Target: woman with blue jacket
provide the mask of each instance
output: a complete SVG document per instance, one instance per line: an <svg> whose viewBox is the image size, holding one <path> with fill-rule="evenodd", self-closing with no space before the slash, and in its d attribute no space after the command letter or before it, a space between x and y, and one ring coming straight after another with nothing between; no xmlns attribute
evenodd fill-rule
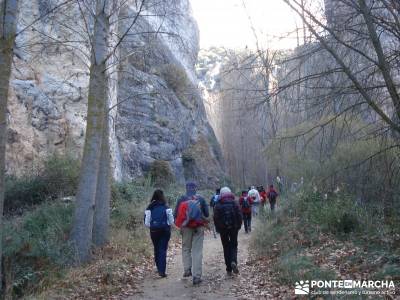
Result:
<svg viewBox="0 0 400 300"><path fill-rule="evenodd" d="M154 246L154 255L155 261L157 268L160 277L166 277L166 260L168 245L170 239L171 233L171 227L174 223L174 219L173 214L171 209L167 206L164 194L162 190L156 190L152 196L151 201L149 205L145 211L145 226L150 228L150 234L152 242Z"/></svg>

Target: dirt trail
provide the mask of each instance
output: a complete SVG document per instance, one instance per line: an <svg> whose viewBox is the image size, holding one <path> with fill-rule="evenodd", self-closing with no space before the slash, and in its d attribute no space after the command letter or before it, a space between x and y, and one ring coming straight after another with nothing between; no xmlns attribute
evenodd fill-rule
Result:
<svg viewBox="0 0 400 300"><path fill-rule="evenodd" d="M141 288L141 293L130 299L144 299L148 300L159 299L194 299L198 300L207 299L217 299L221 300L230 299L238 299L234 294L235 287L240 284L240 274L232 278L228 278L226 274L222 246L219 236L215 239L212 234L208 232L205 237L204 243L203 260L203 282L198 286L193 286L191 279L182 279L183 271L181 253L181 248L179 247L172 249L169 254L170 259L167 268L168 277L161 279L157 277L155 271L146 278ZM245 263L248 256L248 251L249 235L244 234L243 229L239 233L239 250L238 255L239 271Z"/></svg>

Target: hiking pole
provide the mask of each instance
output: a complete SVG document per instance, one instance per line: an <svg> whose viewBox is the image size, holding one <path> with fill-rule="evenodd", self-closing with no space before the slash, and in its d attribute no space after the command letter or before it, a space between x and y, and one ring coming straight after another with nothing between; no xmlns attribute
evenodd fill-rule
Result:
<svg viewBox="0 0 400 300"><path fill-rule="evenodd" d="M215 239L217 238L215 226L213 223L212 227L213 235Z"/></svg>

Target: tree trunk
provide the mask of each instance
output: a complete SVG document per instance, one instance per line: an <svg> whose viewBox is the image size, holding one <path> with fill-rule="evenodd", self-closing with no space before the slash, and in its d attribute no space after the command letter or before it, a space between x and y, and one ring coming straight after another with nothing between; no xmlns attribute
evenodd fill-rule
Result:
<svg viewBox="0 0 400 300"><path fill-rule="evenodd" d="M93 232L92 236L94 245L99 246L103 246L108 242L109 234L110 213L111 191L111 161L110 138L111 118L115 121L116 113L111 111L110 107L117 105L118 61L118 52L116 49L106 61L107 68L108 90L104 116L104 125L98 177L97 182L97 187L95 201ZM118 32L118 21L120 5L120 1L114 0L108 3L108 7L112 12L109 19L110 27L108 28L109 32ZM119 38L109 34L108 46L115 48L119 42Z"/></svg>
<svg viewBox="0 0 400 300"><path fill-rule="evenodd" d="M0 122L0 289L1 291L2 273L1 265L2 251L3 223L2 217L3 215L4 200L5 188L5 158L6 152L7 130L7 103L9 83L11 71L12 54L12 50L5 50L1 44L0 55ZM0 41L3 45L4 40Z"/></svg>
<svg viewBox="0 0 400 300"><path fill-rule="evenodd" d="M97 246L102 246L107 243L108 239L110 212L111 187L110 176L111 167L110 162L109 126L108 110L107 108L107 113L105 117L100 160L99 170L97 184L97 189L96 193L93 232L93 243Z"/></svg>
<svg viewBox="0 0 400 300"><path fill-rule="evenodd" d="M92 244L93 220L98 179L99 165L101 153L105 115L108 93L108 78L106 70L106 60L108 52L109 20L105 10L106 7L102 0L96 1L96 13L94 27L94 33L92 47L89 87L87 121L85 142L82 160L80 176L76 200L76 205L72 232L71 237L76 249L78 263L82 263L87 262L90 258L90 249Z"/></svg>
<svg viewBox="0 0 400 300"><path fill-rule="evenodd" d="M2 248L3 228L3 212L5 188L5 161L7 134L7 109L9 85L12 67L13 51L13 47L15 39L18 9L18 0L0 0L0 292L2 289L2 277L3 271L1 268Z"/></svg>

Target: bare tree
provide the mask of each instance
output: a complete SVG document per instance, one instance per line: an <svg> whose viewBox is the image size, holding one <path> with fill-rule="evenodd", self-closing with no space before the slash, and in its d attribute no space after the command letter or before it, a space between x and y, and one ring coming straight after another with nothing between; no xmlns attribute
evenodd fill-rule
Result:
<svg viewBox="0 0 400 300"><path fill-rule="evenodd" d="M77 200L71 238L76 247L79 261L84 262L90 258L90 249L92 245L103 246L108 240L111 189L110 138L110 121L115 122L114 108L126 101L133 100L137 95L131 95L126 99L118 101L116 99L119 65L134 55L137 47L131 53L124 50L122 55L118 50L124 45L134 43L134 37L140 35L156 36L160 34L171 36L177 36L172 33L163 31L162 25L154 29L145 17L161 17L162 21L170 13L158 2L140 0L133 4L127 1L95 0L95 12L91 17L93 21L93 33L91 34L90 22L85 22L86 30L90 37L90 67L87 123L84 150L82 160L80 179L76 198ZM79 6L83 18L91 14L89 2L83 7ZM142 17L145 12L149 14Z"/></svg>
<svg viewBox="0 0 400 300"><path fill-rule="evenodd" d="M110 184L109 133L108 135L109 89L110 82L109 73L109 59L114 53L116 46L112 47L111 17L119 12L115 8L119 6L117 1L96 0L95 4L93 34L91 38L91 56L89 82L88 105L86 131L79 183L76 198L76 206L71 237L74 243L80 263L88 261L90 257L90 250L93 239L93 223L97 225L94 236L97 244L103 244L107 238L109 210ZM96 217L95 216L96 206L98 207ZM106 218L99 222L102 217Z"/></svg>
<svg viewBox="0 0 400 300"><path fill-rule="evenodd" d="M220 138L230 174L236 183L243 186L254 184L264 184L267 180L267 168L264 157L263 150L270 134L269 121L269 109L265 100L268 99L268 91L270 67L265 68L266 56L260 56L261 51L231 51L225 53L226 57L220 71L218 93L216 102L217 110L217 118L220 129Z"/></svg>
<svg viewBox="0 0 400 300"><path fill-rule="evenodd" d="M330 190L334 190L340 184L348 185L360 199L370 199L385 195L382 200L386 216L392 208L398 184L399 134L399 78L398 65L400 60L399 51L399 12L396 8L397 2L389 1L345 0L325 0L325 10L320 6L305 6L302 0L284 0L301 18L311 36L304 44L289 52L278 60L276 77L278 83L270 92L270 97L277 97L282 115L277 136L271 144L279 155L292 162L292 166L284 166L287 172L294 169L301 158L303 164L309 164L309 170L315 168L312 176L319 175L318 182ZM349 154L362 146L369 146L352 157L353 161L348 161L339 153L349 146ZM369 180L375 184L366 184ZM375 171L379 169L381 176ZM330 165L334 160L336 164Z"/></svg>
<svg viewBox="0 0 400 300"><path fill-rule="evenodd" d="M118 45L123 41L124 37L127 33L123 33L123 37L115 37L111 32L119 32L118 23L121 8L118 1L114 1L112 9L113 13L110 15L109 42L109 47L112 47L112 55L108 57L108 67L106 73L108 77L108 83L107 100L106 98L102 135L102 141L97 182L95 201L94 221L92 237L94 245L99 246L103 246L108 242L109 234L111 191L111 167L110 138L110 124L115 118L115 114L111 109L114 105L118 105L117 100L118 62ZM144 3L142 2L136 17L138 17ZM134 18L131 24L134 25L137 20ZM126 32L130 31L129 27Z"/></svg>
<svg viewBox="0 0 400 300"><path fill-rule="evenodd" d="M311 10L305 9L301 2L296 0L284 0L301 18L321 47L332 57L336 64L335 68L346 76L355 91L362 97L363 101L384 123L395 131L400 133L400 126L398 122L400 115L400 98L396 87L397 83L395 77L397 75L396 66L400 56L396 52L396 36L399 31L399 24L395 22L399 14L390 15L385 7L380 6L384 2L376 1L371 2L364 0L340 0L332 1L342 10L335 13L342 16L341 20L346 19L346 23L341 25L337 24L325 24L319 15ZM378 89L388 95L391 103L387 101L383 102L376 98L375 94ZM388 18L389 27L381 22L381 18ZM389 114L386 108L389 104L393 107L389 110L394 111L394 115ZM393 51L389 45L393 40L394 47ZM378 37L378 29L382 36ZM385 40L387 41L387 47L384 46ZM383 79L383 84L378 80ZM369 80L362 79L369 78Z"/></svg>

